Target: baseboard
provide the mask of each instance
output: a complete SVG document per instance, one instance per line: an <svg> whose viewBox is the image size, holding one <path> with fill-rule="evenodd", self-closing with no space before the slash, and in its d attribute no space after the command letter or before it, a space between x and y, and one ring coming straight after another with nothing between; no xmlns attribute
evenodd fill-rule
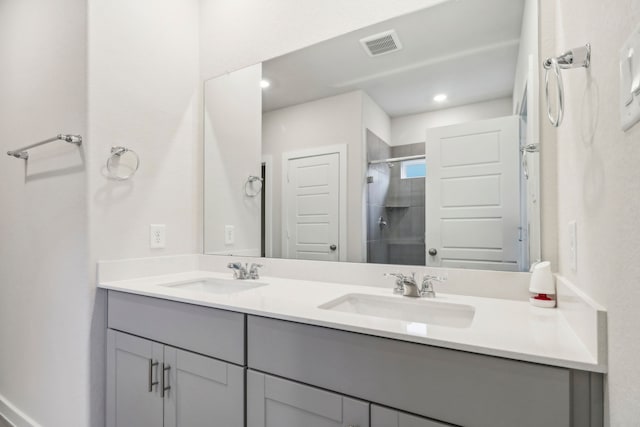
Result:
<svg viewBox="0 0 640 427"><path fill-rule="evenodd" d="M0 395L0 418L4 417L4 419L8 422L9 426L14 427L40 427L42 426L31 419L16 407L9 402L4 396Z"/></svg>

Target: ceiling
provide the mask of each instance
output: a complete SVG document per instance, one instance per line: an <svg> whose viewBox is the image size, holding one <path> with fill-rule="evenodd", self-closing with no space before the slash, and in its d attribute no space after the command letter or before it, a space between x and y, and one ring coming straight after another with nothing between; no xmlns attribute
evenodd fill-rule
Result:
<svg viewBox="0 0 640 427"><path fill-rule="evenodd" d="M263 78L270 81L271 86L263 91L263 111L269 111L359 89L364 90L384 110L392 117L457 106L511 95L513 90L524 4L524 0L448 0L414 13L389 20L288 54L263 63ZM359 40L392 29L396 31L402 45L402 50L374 57L367 55ZM447 101L437 104L432 98L441 92L448 95Z"/></svg>

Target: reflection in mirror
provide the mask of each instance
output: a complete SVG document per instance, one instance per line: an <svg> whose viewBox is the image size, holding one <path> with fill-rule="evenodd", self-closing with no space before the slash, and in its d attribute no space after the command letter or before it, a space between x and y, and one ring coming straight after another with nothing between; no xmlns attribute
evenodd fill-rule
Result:
<svg viewBox="0 0 640 427"><path fill-rule="evenodd" d="M216 254L523 271L540 257L539 198L537 4L536 0L460 0L443 2L411 14L392 19L205 82L205 253Z"/></svg>

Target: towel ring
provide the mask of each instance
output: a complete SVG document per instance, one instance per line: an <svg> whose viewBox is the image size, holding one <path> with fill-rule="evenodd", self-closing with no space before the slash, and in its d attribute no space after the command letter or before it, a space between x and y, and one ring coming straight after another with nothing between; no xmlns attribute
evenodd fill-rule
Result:
<svg viewBox="0 0 640 427"><path fill-rule="evenodd" d="M111 148L111 154L106 163L109 178L120 181L124 181L130 179L137 171L140 165L140 158L136 152L126 147L120 146L115 146ZM120 175L117 170L117 167L121 160L127 153L131 153L135 159L135 166L130 168L131 172L125 175Z"/></svg>
<svg viewBox="0 0 640 427"><path fill-rule="evenodd" d="M535 153L539 152L539 144L532 143L524 146L519 149L522 154L522 158L521 165L524 176L527 181L530 175L528 165L528 154Z"/></svg>
<svg viewBox="0 0 640 427"><path fill-rule="evenodd" d="M562 123L564 115L564 87L561 73L557 58L550 58L549 68L545 67L545 95L547 103L547 116L552 126L557 128ZM555 75L557 84L557 112L555 116L552 114L549 92L549 78L550 70L552 70Z"/></svg>
<svg viewBox="0 0 640 427"><path fill-rule="evenodd" d="M548 58L542 63L545 70L545 95L547 106L547 116L552 126L559 127L563 120L564 116L564 87L561 72L562 69L580 68L589 68L591 59L591 44L586 45L570 50L557 57ZM551 71L555 74L557 83L557 99L558 103L556 115L551 110L551 106L549 92L549 75Z"/></svg>
<svg viewBox="0 0 640 427"><path fill-rule="evenodd" d="M263 184L263 180L261 177L250 175L246 181L244 187L244 189L246 196L251 197L256 197L262 190ZM259 182L260 184L257 190L251 191L251 187L253 187L253 182Z"/></svg>

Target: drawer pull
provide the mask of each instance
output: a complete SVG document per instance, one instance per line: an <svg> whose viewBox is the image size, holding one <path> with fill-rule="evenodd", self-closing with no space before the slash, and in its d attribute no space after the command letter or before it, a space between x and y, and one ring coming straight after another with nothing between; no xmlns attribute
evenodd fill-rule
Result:
<svg viewBox="0 0 640 427"><path fill-rule="evenodd" d="M158 362L156 361L155 363L152 359L148 359L148 392L152 392L153 391L153 387L158 385L157 376L158 371L157 370ZM156 381L153 381L153 375L154 367L157 369L155 369L156 377Z"/></svg>
<svg viewBox="0 0 640 427"><path fill-rule="evenodd" d="M167 391L168 391L172 388L169 384L168 386L169 380L167 376L167 375L171 368L170 366L163 363L162 366L162 377L161 390L160 388L161 393L161 397L164 398Z"/></svg>

